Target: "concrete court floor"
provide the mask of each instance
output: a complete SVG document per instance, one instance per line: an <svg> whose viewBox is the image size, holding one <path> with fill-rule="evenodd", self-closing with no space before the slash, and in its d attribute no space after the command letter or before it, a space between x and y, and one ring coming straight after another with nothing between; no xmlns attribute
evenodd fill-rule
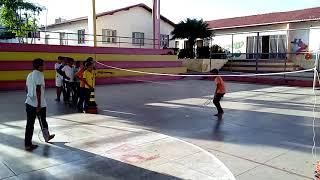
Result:
<svg viewBox="0 0 320 180"><path fill-rule="evenodd" d="M180 139L198 146L211 153L226 165L237 179L249 180L254 179L313 179L314 164L318 159L311 155L312 139L313 103L314 97L311 89L305 88L229 83L227 84L228 92L223 101L222 105L225 109L225 114L222 121L218 121L213 115L216 111L211 107L203 106L207 99L212 93L214 88L212 82L197 80L181 80L153 83L146 83L98 86L96 93L96 98L99 105L100 113L96 121L103 119L102 117L110 117L106 120L108 126L139 129L161 134ZM1 139L11 140L11 134L19 134L20 139L15 140L12 144L23 143L23 129L25 117L23 103L25 94L21 92L1 92L0 96L2 100L0 103L1 111L0 117ZM54 121L54 119L87 122L93 122L90 118L75 114L73 110L53 101L54 97L54 90L47 90L47 97L49 104L48 112L49 124L53 124L52 130L61 125L69 124L64 121ZM195 170L207 171L187 158L183 164ZM77 135L65 130L64 136L71 141ZM179 176L169 176L163 174L152 176L161 179L171 179ZM80 152L81 156L86 156L90 151L90 147L84 151ZM315 131L319 133L319 123L317 119ZM166 169L180 169L176 166L170 166ZM318 133L316 137L317 145L320 141ZM319 109L316 109L316 117L319 117ZM195 179L203 179L197 176L191 176ZM57 173L54 168L50 172ZM37 139L36 132L33 139ZM75 168L71 170L77 171L79 169ZM216 125L221 125L217 130ZM72 147L77 148L77 143ZM97 163L103 165L102 161ZM23 162L23 158L18 160Z"/></svg>

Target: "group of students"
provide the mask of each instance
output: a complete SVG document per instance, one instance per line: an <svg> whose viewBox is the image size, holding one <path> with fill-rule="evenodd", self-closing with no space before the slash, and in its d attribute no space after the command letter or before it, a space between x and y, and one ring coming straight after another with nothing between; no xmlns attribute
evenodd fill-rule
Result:
<svg viewBox="0 0 320 180"><path fill-rule="evenodd" d="M89 58L81 65L79 61L74 64L74 60L72 58L64 57L59 57L57 63L55 64L56 76L57 97L56 101L60 101L61 92L63 92L63 98L66 103L70 103L70 96L75 100L77 107L80 112L87 111L89 107L96 107L95 101L91 101L92 97L92 93L94 93L95 81L96 76L93 58ZM34 128L35 120L38 116L45 142L48 142L56 136L49 133L48 126L46 119L46 109L47 105L45 97L45 82L43 73L44 69L44 60L40 59L35 59L33 62L33 71L27 75L26 86L27 97L25 102L26 106L27 120L25 135L25 150L31 151L37 148L39 146L32 143L32 139ZM220 104L220 102L226 92L224 81L219 75L219 71L215 69L210 72L214 75L214 79L216 86L213 102L219 112L215 116L221 118L224 112Z"/></svg>
<svg viewBox="0 0 320 180"><path fill-rule="evenodd" d="M85 61L81 65L80 61L75 62L73 58L59 56L54 68L55 68L56 74L55 80L56 86L56 92L57 96L56 101L60 102L61 94L63 94L63 100L66 104L75 105L80 113L86 111L89 106L91 92L94 92L95 82L94 61L92 57L90 57Z"/></svg>
<svg viewBox="0 0 320 180"><path fill-rule="evenodd" d="M95 101L91 101L92 93L94 92L95 80L94 62L93 58L89 58L81 64L77 61L74 66L74 61L72 58L64 57L59 57L58 61L55 65L56 75L57 97L56 101L60 101L61 94L63 91L63 98L66 103L70 103L70 97L75 100L78 110L82 112L87 110L90 107L96 107ZM25 149L30 152L39 146L32 143L32 139L34 130L35 119L38 117L45 142L48 142L54 138L56 134L50 134L48 125L46 118L47 105L45 95L45 81L43 72L44 70L44 59L34 59L32 65L34 70L28 74L26 81L26 91L27 95L25 103L26 107L27 119L25 135Z"/></svg>

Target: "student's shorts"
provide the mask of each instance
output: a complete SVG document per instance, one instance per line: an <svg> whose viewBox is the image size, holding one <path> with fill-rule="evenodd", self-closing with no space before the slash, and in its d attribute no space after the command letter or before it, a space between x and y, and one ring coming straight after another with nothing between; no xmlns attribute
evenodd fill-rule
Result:
<svg viewBox="0 0 320 180"><path fill-rule="evenodd" d="M58 87L62 87L63 85L63 80L61 78L57 77L56 78L55 83L57 88Z"/></svg>

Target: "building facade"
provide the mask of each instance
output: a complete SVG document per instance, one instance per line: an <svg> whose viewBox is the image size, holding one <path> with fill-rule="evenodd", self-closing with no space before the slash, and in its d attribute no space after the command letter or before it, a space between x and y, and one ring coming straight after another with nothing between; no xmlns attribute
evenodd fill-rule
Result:
<svg viewBox="0 0 320 180"><path fill-rule="evenodd" d="M212 44L217 44L233 54L233 59L256 59L256 54L259 54L259 59L287 59L293 61L309 60L311 56L309 54L314 54L320 50L320 7L300 10L265 14L250 16L208 21L209 27L214 31L215 35L212 40Z"/></svg>
<svg viewBox="0 0 320 180"><path fill-rule="evenodd" d="M153 32L152 9L142 3L135 5L115 10L98 14L96 22L97 26L97 47L118 47L141 48L153 48ZM55 23L46 27L46 32L41 32L41 39L37 42L43 44L60 45L89 46L90 40L92 35L88 34L88 21L87 17L78 18ZM175 24L161 15L160 30L161 37L160 40L160 46L164 48L175 47L175 42L170 40L171 36L170 33L174 28Z"/></svg>
<svg viewBox="0 0 320 180"><path fill-rule="evenodd" d="M214 33L212 40L196 43L197 46L202 45L207 46L216 44L222 47L228 52L233 54L233 59L236 60L274 59L284 60L285 59L293 62L298 61L301 63L306 63L309 65L301 65L304 67L312 67L314 63L315 55L320 49L320 7L314 8L293 11L264 14L215 20L207 22L210 28ZM178 48L184 48L187 46L184 40L177 42Z"/></svg>

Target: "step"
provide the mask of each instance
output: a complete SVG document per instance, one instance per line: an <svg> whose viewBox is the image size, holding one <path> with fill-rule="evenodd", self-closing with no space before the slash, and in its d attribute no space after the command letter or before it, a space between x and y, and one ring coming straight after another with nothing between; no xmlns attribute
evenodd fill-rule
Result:
<svg viewBox="0 0 320 180"><path fill-rule="evenodd" d="M258 72L284 72L284 71L288 72L298 70L294 67L287 67L285 70L284 67L258 67ZM226 67L226 66L221 69L225 71L246 72L256 72L256 67Z"/></svg>
<svg viewBox="0 0 320 180"><path fill-rule="evenodd" d="M291 68L295 67L297 68L298 66L293 64L281 65L270 65L258 64L258 67L262 67L277 68L279 67L284 68L284 67ZM236 64L237 65L231 64L227 64L223 67L256 67L256 64L252 65L254 64L250 65L246 65Z"/></svg>
<svg viewBox="0 0 320 180"><path fill-rule="evenodd" d="M286 63L272 62L267 63L265 62L258 62L258 66L285 66L285 65L290 66L295 66L295 64L291 62ZM256 62L232 62L228 61L230 62L226 63L227 66L231 66L229 65L236 66L256 66Z"/></svg>
<svg viewBox="0 0 320 180"><path fill-rule="evenodd" d="M270 59L258 59L258 62L267 62L265 63L274 62L282 63L289 62L293 62L289 60ZM243 59L237 60L239 59L235 60L230 60L230 59L227 61L232 62L256 62L256 60L254 59Z"/></svg>

